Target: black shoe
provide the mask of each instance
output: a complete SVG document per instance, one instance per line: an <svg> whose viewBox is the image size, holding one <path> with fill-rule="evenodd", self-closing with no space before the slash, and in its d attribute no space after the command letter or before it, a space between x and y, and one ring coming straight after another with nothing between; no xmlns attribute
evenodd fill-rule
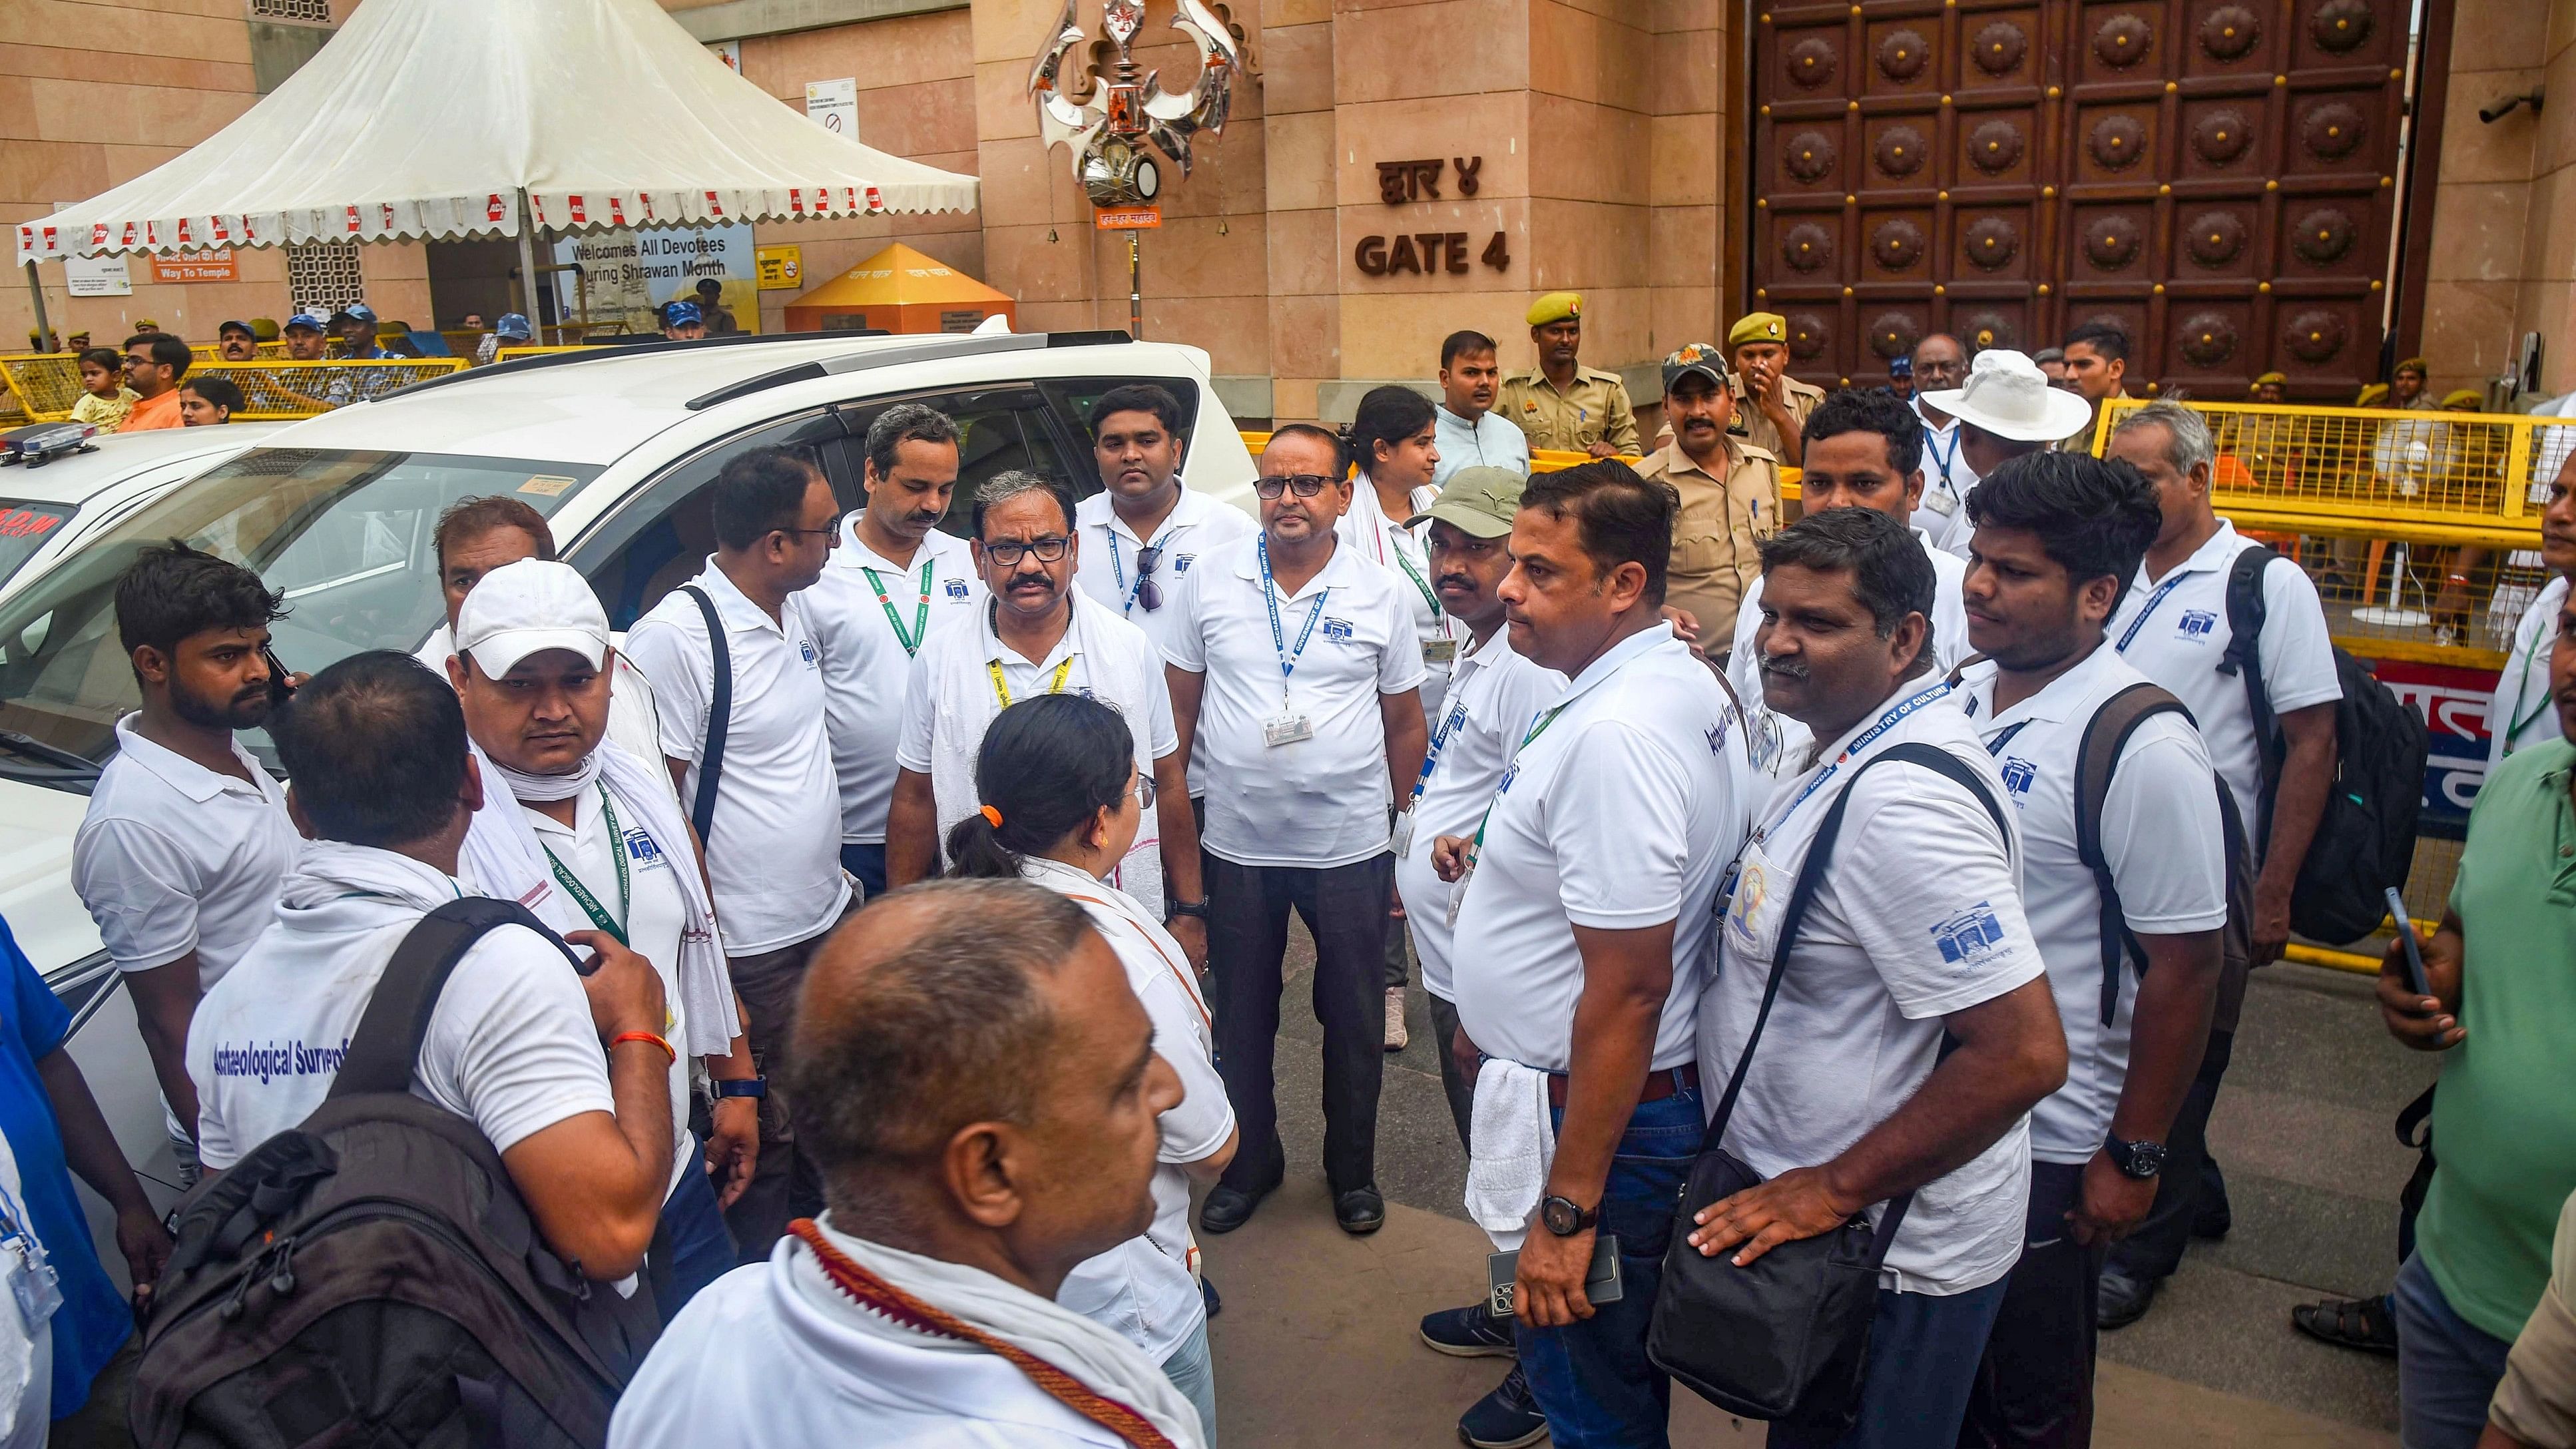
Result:
<svg viewBox="0 0 2576 1449"><path fill-rule="evenodd" d="M2232 1211L2224 1202L2212 1207L2205 1207L2196 1214L2189 1231L2194 1238L2209 1241L2223 1241L2232 1229Z"/></svg>
<svg viewBox="0 0 2576 1449"><path fill-rule="evenodd" d="M1223 1234L1239 1228L1252 1216L1262 1198L1279 1185L1275 1181L1251 1191L1220 1185L1211 1190L1200 1209L1199 1227L1209 1234Z"/></svg>
<svg viewBox="0 0 2576 1449"><path fill-rule="evenodd" d="M2357 1300L2332 1300L2296 1305L2290 1311L2291 1320L2299 1331L2329 1344L2394 1357L2398 1354L2398 1340L2392 1301L2385 1295Z"/></svg>
<svg viewBox="0 0 2576 1449"><path fill-rule="evenodd" d="M1222 1312L1222 1301L1216 1286L1211 1278L1203 1275L1200 1280L1200 1285L1207 1317L1212 1320Z"/></svg>
<svg viewBox="0 0 2576 1449"><path fill-rule="evenodd" d="M1443 1354L1460 1357L1496 1356L1517 1357L1512 1320L1493 1316L1487 1303L1482 1300L1466 1307L1439 1311L1422 1317L1419 1334L1424 1344Z"/></svg>
<svg viewBox="0 0 2576 1449"><path fill-rule="evenodd" d="M1500 1385L1468 1410L1459 1420L1458 1433L1462 1442L1477 1449L1515 1449L1536 1443L1548 1434L1547 1420L1534 1402L1521 1367L1516 1364Z"/></svg>
<svg viewBox="0 0 2576 1449"><path fill-rule="evenodd" d="M1374 1186L1365 1186L1337 1195L1333 1212L1342 1231L1354 1236L1363 1236L1379 1230L1385 1222L1385 1211L1382 1196Z"/></svg>
<svg viewBox="0 0 2576 1449"><path fill-rule="evenodd" d="M2128 1326L2144 1316L2161 1286L2161 1279L2135 1279L2107 1269L2099 1279L2097 1290L2097 1325L2100 1331L2111 1331Z"/></svg>

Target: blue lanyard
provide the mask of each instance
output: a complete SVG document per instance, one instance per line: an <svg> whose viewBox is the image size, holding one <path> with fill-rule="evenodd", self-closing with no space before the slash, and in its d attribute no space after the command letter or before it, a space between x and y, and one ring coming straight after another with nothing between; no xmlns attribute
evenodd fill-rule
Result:
<svg viewBox="0 0 2576 1449"><path fill-rule="evenodd" d="M1406 808L1410 810L1422 797L1428 781L1432 776L1447 740L1464 721L1466 716L1466 705L1463 699L1454 703L1448 715L1431 736L1430 745L1412 788Z"/></svg>
<svg viewBox="0 0 2576 1449"><path fill-rule="evenodd" d="M1282 670L1284 699L1286 686L1313 633L1329 595L1329 587L1319 594L1298 638L1293 653L1287 646L1269 557L1266 531L1258 539L1257 552L1274 643Z"/></svg>
<svg viewBox="0 0 2576 1449"><path fill-rule="evenodd" d="M2003 750L2015 736L2029 725L2029 719L2015 723L2001 732L1996 738L1986 744L1990 756L1999 756Z"/></svg>
<svg viewBox="0 0 2576 1449"><path fill-rule="evenodd" d="M1940 469L1940 478L1944 487L1949 489L1955 496L1956 489L1951 477L1961 445L1960 434L1955 425L1952 432L1949 452L1945 458L1939 450L1939 435L1927 422L1925 429L1927 445Z"/></svg>
<svg viewBox="0 0 2576 1449"><path fill-rule="evenodd" d="M1132 587L1125 581L1113 519L1111 524L1105 524L1113 565L1113 573L1116 583L1123 596L1122 613L1130 613L1146 579L1142 571ZM1155 547L1154 543L1148 542L1140 546L1140 554ZM1162 533L1167 533L1172 525L1168 518Z"/></svg>
<svg viewBox="0 0 2576 1449"><path fill-rule="evenodd" d="M2179 572L2159 586L2148 598L2137 617L2123 634L2115 648L2123 654L2157 608L2187 578L2186 574Z"/></svg>
<svg viewBox="0 0 2576 1449"><path fill-rule="evenodd" d="M1754 834L1754 842L1758 844L1787 821L1801 805L1839 771L1842 765L1860 754L1879 737L1913 713L1948 694L1952 686L1945 681L1921 691L1887 711L1872 727L1856 738L1828 765L1817 773L1778 816Z"/></svg>

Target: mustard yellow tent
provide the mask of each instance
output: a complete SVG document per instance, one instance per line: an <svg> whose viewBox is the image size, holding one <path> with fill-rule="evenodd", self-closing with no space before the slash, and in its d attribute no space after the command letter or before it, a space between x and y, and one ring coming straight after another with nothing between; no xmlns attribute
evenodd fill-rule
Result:
<svg viewBox="0 0 2576 1449"><path fill-rule="evenodd" d="M790 303L784 311L790 332L877 329L900 333L969 332L993 314L1016 322L1014 299L904 244L896 243Z"/></svg>

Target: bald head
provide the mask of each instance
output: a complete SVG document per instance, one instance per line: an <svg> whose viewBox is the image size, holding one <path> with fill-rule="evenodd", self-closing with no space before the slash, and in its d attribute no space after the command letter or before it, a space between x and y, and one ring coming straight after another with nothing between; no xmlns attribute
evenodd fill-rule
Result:
<svg viewBox="0 0 2576 1449"><path fill-rule="evenodd" d="M1966 352L1958 340L1949 334L1936 332L1926 335L1918 341L1911 355L1914 389L1918 395L1928 391L1957 389L1964 382L1967 364Z"/></svg>

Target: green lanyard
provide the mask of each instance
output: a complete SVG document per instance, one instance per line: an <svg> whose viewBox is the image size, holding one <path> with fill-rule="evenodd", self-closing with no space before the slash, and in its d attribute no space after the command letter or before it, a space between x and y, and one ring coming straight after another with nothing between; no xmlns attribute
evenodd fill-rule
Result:
<svg viewBox="0 0 2576 1449"><path fill-rule="evenodd" d="M621 920L631 912L631 887L625 840L604 782L599 786L605 823L618 883L620 905L618 917L611 917L595 896L555 855L550 847L544 846L553 876L567 891L597 928L611 934L622 946L631 944Z"/></svg>
<svg viewBox="0 0 2576 1449"><path fill-rule="evenodd" d="M915 655L926 635L932 583L936 559L925 560L920 576L918 612L912 631L907 633L894 606L883 581L874 569L862 566L861 570L873 588L899 643L909 657Z"/></svg>
<svg viewBox="0 0 2576 1449"><path fill-rule="evenodd" d="M1435 592L1427 582L1423 574L1413 565L1400 546L1394 546L1395 559L1429 606L1433 620L1437 623L1443 618L1443 610Z"/></svg>
<svg viewBox="0 0 2576 1449"><path fill-rule="evenodd" d="M2549 641L2550 630L2545 628L2535 640L2531 652L2524 657L2517 685L2516 706L2521 706L2523 694L2530 689L2532 672ZM2513 739L2552 702L2549 691L2544 689L2530 711L2508 721L2508 727L2503 736L2505 752L2509 755L2514 749Z"/></svg>
<svg viewBox="0 0 2576 1449"><path fill-rule="evenodd" d="M1506 770L1503 779L1480 821L1473 843L1473 851L1480 851L1493 806L1497 803L1517 771L1518 756L1548 728L1567 705L1559 704L1541 715L1527 733L1514 755L1514 767Z"/></svg>

